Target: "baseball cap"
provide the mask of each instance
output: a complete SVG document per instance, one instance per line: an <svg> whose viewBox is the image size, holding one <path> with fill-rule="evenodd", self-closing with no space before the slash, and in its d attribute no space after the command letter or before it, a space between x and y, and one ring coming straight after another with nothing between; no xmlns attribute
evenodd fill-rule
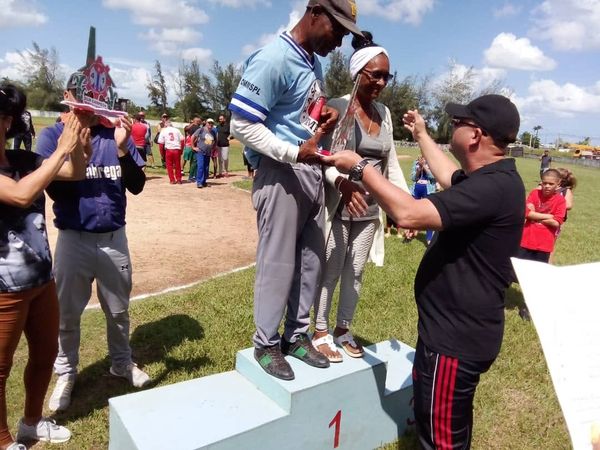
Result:
<svg viewBox="0 0 600 450"><path fill-rule="evenodd" d="M207 119L206 120L207 123L213 123L214 125L214 120L211 118L209 118Z"/></svg>
<svg viewBox="0 0 600 450"><path fill-rule="evenodd" d="M360 29L356 26L357 10L356 4L354 0L309 0L307 7L313 7L319 5L325 9L335 20L345 28L354 34L362 36Z"/></svg>
<svg viewBox="0 0 600 450"><path fill-rule="evenodd" d="M494 94L489 94L477 98L466 105L454 103L448 103L445 108L446 112L453 117L470 119L492 137L496 143L501 144L513 143L516 139L520 125L520 118L519 113L515 105L505 96Z"/></svg>
<svg viewBox="0 0 600 450"><path fill-rule="evenodd" d="M161 118L168 118L169 117L168 114L164 113L161 115Z"/></svg>

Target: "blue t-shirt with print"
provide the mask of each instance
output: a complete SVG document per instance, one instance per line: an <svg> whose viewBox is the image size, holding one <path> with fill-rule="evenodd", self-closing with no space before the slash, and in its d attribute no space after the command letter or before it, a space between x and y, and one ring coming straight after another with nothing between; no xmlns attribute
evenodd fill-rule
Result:
<svg viewBox="0 0 600 450"><path fill-rule="evenodd" d="M318 99L324 95L321 64L317 56L311 56L295 42L289 33L284 32L275 40L250 56L246 61L242 78L229 106L231 111L254 123L262 123L279 138L286 142L296 145L300 145L315 133L317 126L317 121L309 116ZM253 167L258 167L260 153L249 150L247 158Z"/></svg>
<svg viewBox="0 0 600 450"><path fill-rule="evenodd" d="M51 254L47 236L45 218L45 197L42 191L34 200L31 205L25 208L0 203L0 292L18 292L40 286L52 279L52 267ZM0 174L9 177L17 182L38 168L44 159L32 152L6 150L6 156L9 164L5 166L0 165Z"/></svg>
<svg viewBox="0 0 600 450"><path fill-rule="evenodd" d="M63 230L73 230L100 233L114 231L125 225L126 198L114 134L115 129L98 125L91 128L91 142L93 153L86 168L86 179L79 181L54 181L46 190L54 202L53 209L55 216L54 222L56 227ZM65 125L60 123L42 130L38 138L36 152L47 159L57 148L59 138ZM131 155L138 166L144 166L144 162L136 150L132 138L128 142L128 148Z"/></svg>
<svg viewBox="0 0 600 450"><path fill-rule="evenodd" d="M210 156L216 140L217 136L216 130L213 128L210 130L205 126L199 128L194 132L193 136L197 138L197 146L201 155Z"/></svg>

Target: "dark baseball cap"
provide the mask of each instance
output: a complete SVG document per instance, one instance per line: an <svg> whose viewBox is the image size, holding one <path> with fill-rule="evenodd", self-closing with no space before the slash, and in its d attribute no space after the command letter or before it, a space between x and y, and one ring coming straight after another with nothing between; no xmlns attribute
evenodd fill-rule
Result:
<svg viewBox="0 0 600 450"><path fill-rule="evenodd" d="M514 142L516 140L520 125L520 118L519 113L515 105L505 96L493 94L489 94L477 98L466 105L454 103L447 103L445 110L451 117L470 119L493 138L497 144L506 144Z"/></svg>
<svg viewBox="0 0 600 450"><path fill-rule="evenodd" d="M354 0L309 0L307 7L311 8L319 5L325 9L335 20L345 28L354 34L362 36L360 29L356 26L357 10L356 4Z"/></svg>

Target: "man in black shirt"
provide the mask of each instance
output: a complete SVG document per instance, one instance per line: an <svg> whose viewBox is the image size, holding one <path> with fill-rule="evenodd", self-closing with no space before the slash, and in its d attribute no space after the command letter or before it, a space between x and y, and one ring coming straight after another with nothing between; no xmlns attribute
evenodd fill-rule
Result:
<svg viewBox="0 0 600 450"><path fill-rule="evenodd" d="M342 152L323 158L324 162L331 163L354 179L361 179L366 189L402 228L439 230L423 257L415 279L415 296L419 314L418 329L419 335L413 369L414 406L417 432L420 444L424 449L443 448L470 448L473 400L480 375L489 369L500 349L504 326L504 294L513 276L509 257L516 255L521 236L525 207L525 190L513 159L505 159L506 146L516 139L520 122L519 114L514 104L504 96L485 94L467 105L447 104L446 111L452 118L453 129L451 151L460 164L460 169L435 143L427 134L424 121L417 111L409 111L404 117L405 127L411 131L434 175L444 190L417 201L395 187L353 152ZM360 211L364 208L357 199L355 209Z"/></svg>
<svg viewBox="0 0 600 450"><path fill-rule="evenodd" d="M231 135L229 123L228 124L224 115L220 115L218 119L217 134L217 145L219 148L219 177L223 176L228 177L229 175L229 140Z"/></svg>
<svg viewBox="0 0 600 450"><path fill-rule="evenodd" d="M552 161L552 157L549 155L549 151L548 150L544 150L543 154L539 157L540 163L540 179L545 171L549 169Z"/></svg>
<svg viewBox="0 0 600 450"><path fill-rule="evenodd" d="M21 133L17 134L14 138L13 143L13 150L19 150L23 141L25 148L26 151L32 151L32 142L35 137L35 129L32 121L32 117L29 111L25 110L22 115L23 122L25 123L25 130Z"/></svg>

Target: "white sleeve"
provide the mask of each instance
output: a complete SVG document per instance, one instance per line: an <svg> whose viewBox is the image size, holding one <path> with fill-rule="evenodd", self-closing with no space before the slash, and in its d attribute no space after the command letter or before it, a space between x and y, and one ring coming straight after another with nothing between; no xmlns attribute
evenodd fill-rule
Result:
<svg viewBox="0 0 600 450"><path fill-rule="evenodd" d="M245 145L268 157L281 162L296 163L300 147L286 142L280 139L261 122L254 123L234 113L231 120L231 132L233 136Z"/></svg>
<svg viewBox="0 0 600 450"><path fill-rule="evenodd" d="M159 144L164 144L165 142L165 135L162 130L161 130L159 134L158 141Z"/></svg>

